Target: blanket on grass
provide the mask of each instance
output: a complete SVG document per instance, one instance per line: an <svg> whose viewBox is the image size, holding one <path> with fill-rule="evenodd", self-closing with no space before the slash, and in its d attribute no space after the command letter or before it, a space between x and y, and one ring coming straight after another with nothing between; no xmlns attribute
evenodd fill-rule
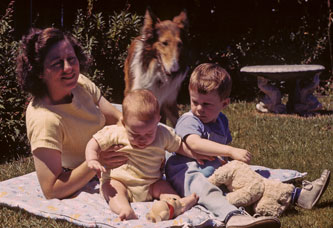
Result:
<svg viewBox="0 0 333 228"><path fill-rule="evenodd" d="M145 216L153 202L146 202L132 203L132 207L138 216L138 220L122 221L118 219L116 214L112 213L104 199L99 194L99 184L97 180L93 180L86 185L83 189L69 199L60 200L56 199L48 200L44 197L39 185L36 174L37 173L33 172L28 174L0 182L0 204L6 205L10 207L18 207L36 215L53 219L62 219L75 224L87 227L97 227L108 228L113 227L117 228L124 227L156 228L173 227L218 227L223 226L223 222L218 220L213 214L200 205L196 205L190 210L172 220L164 221L157 223L152 223L146 220ZM293 170L275 169L270 169L259 166L252 166L253 169L267 178L279 179L284 182L305 176L307 173L301 173Z"/></svg>

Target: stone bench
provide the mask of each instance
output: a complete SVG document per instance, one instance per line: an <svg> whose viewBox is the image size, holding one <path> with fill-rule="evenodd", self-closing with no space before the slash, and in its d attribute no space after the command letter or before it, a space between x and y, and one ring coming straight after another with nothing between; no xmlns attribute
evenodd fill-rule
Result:
<svg viewBox="0 0 333 228"><path fill-rule="evenodd" d="M259 89L265 94L264 98L256 105L256 109L261 112L284 113L294 113L303 114L316 111L322 109L322 106L313 93L319 84L319 76L325 68L320 65L259 65L255 66L248 66L241 68L240 72L257 77ZM281 99L281 91L276 86L272 85L271 81L285 81L288 94L288 100L287 105L282 104Z"/></svg>

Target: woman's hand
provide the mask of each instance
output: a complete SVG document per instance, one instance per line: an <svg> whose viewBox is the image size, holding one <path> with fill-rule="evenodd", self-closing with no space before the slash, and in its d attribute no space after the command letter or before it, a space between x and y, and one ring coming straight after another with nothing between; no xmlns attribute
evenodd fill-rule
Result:
<svg viewBox="0 0 333 228"><path fill-rule="evenodd" d="M117 151L123 147L123 145L114 145L104 151L101 151L99 155L99 161L105 166L112 169L116 168L126 163L128 159L127 155L129 154L123 152L119 152Z"/></svg>

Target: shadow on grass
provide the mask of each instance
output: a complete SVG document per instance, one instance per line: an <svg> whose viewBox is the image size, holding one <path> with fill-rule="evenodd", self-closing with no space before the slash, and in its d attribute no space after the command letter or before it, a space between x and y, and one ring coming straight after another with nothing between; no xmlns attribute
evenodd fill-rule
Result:
<svg viewBox="0 0 333 228"><path fill-rule="evenodd" d="M304 118L313 117L328 116L333 115L333 110L318 110L318 111L301 114L300 114L293 112L281 113L265 112L261 112L257 110L255 110L255 113L258 114L272 116L278 116L276 115L283 117L291 117L289 116Z"/></svg>
<svg viewBox="0 0 333 228"><path fill-rule="evenodd" d="M288 207L285 212L282 213L282 216L288 216L299 215L299 210L296 209L296 206L292 205Z"/></svg>
<svg viewBox="0 0 333 228"><path fill-rule="evenodd" d="M329 200L331 201L328 201L316 204L316 206L314 207L319 208L333 208L333 200Z"/></svg>
<svg viewBox="0 0 333 228"><path fill-rule="evenodd" d="M306 117L311 117L322 116L329 115L333 115L333 110L320 110L315 112L309 113L307 113L299 116Z"/></svg>
<svg viewBox="0 0 333 228"><path fill-rule="evenodd" d="M292 205L288 207L285 212L282 213L282 216L287 216L285 217L292 216L296 216L301 214L302 213L299 209L301 208L295 205ZM332 201L328 201L316 204L311 210L321 209L326 208L333 208L333 201L331 200Z"/></svg>

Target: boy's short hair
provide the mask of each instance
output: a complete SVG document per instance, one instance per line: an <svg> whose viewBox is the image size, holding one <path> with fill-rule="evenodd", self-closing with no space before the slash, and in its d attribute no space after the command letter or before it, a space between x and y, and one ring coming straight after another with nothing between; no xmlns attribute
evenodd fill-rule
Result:
<svg viewBox="0 0 333 228"><path fill-rule="evenodd" d="M232 85L232 81L230 76L228 72L223 68L217 64L211 63L203 63L196 67L191 75L189 86L189 90L194 90L202 94L206 94L211 92L215 90L217 91L219 95L221 100L228 98L230 96Z"/></svg>
<svg viewBox="0 0 333 228"><path fill-rule="evenodd" d="M126 123L127 118L131 115L135 115L139 120L144 121L152 120L154 118L160 113L160 109L158 101L154 94L150 91L145 89L138 89L130 92L126 95L123 101L122 106L122 111L124 122Z"/></svg>

